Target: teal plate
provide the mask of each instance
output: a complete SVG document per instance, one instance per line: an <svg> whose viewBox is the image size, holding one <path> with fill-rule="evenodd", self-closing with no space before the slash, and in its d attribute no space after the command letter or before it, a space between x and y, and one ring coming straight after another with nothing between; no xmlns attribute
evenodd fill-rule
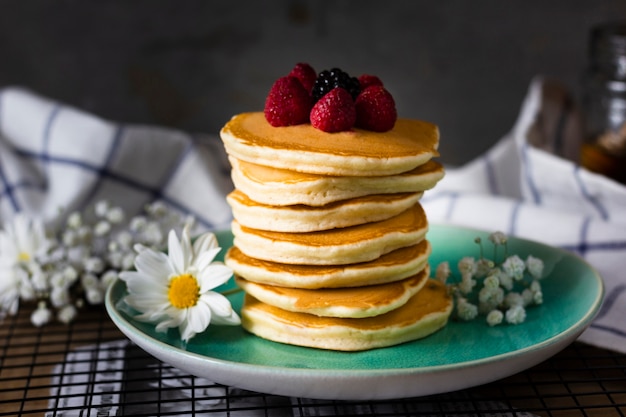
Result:
<svg viewBox="0 0 626 417"><path fill-rule="evenodd" d="M106 308L113 321L126 336L146 351L162 361L192 374L219 383L259 392L281 395L324 399L365 400L413 397L453 391L497 380L528 368L552 356L577 338L590 324L600 307L604 293L603 283L596 271L580 258L570 253L528 240L509 238L508 252L524 258L529 254L543 259L548 276L542 281L544 304L529 308L525 323L490 327L482 320L467 322L450 321L446 327L426 338L392 347L360 352L338 352L281 344L265 340L245 332L240 326L232 327L211 326L183 347L176 329L165 333L157 333L152 325L133 320L133 311L122 302L126 292L125 282L118 281L110 287L106 297ZM477 236L487 243L488 233L454 226L432 225L427 237L432 243L431 266L447 260L452 267L464 256L478 256L478 247L474 241ZM220 231L217 235L224 250L232 245L232 234ZM235 309L241 308L242 292L229 295Z"/></svg>

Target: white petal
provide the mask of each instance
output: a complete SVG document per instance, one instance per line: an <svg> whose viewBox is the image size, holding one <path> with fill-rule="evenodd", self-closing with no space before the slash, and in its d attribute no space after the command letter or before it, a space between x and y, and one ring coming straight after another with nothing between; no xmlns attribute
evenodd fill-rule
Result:
<svg viewBox="0 0 626 417"><path fill-rule="evenodd" d="M206 304L202 303L198 303L195 307L188 309L188 319L189 325L194 332L198 333L203 332L207 328L210 323L212 314L211 313L211 309Z"/></svg>
<svg viewBox="0 0 626 417"><path fill-rule="evenodd" d="M168 256L175 274L180 275L184 273L186 269L185 259L185 255L183 251L181 244L177 238L176 234L174 230L170 230L168 237Z"/></svg>
<svg viewBox="0 0 626 417"><path fill-rule="evenodd" d="M202 294L199 300L201 302L208 306L215 315L222 316L227 316L231 314L232 308L229 300L222 294L211 291L205 294Z"/></svg>
<svg viewBox="0 0 626 417"><path fill-rule="evenodd" d="M208 249L201 253L196 253L196 257L195 264L198 270L202 270L209 266L213 261L215 257L222 249L218 247L219 248L214 248Z"/></svg>
<svg viewBox="0 0 626 417"><path fill-rule="evenodd" d="M196 257L203 253L207 251L218 247L217 237L211 232L207 232L199 236L194 242L193 247L193 251Z"/></svg>
<svg viewBox="0 0 626 417"><path fill-rule="evenodd" d="M197 278L200 283L200 292L203 293L219 286L227 282L231 277L233 273L231 268L221 263L214 263L198 273Z"/></svg>
<svg viewBox="0 0 626 417"><path fill-rule="evenodd" d="M152 276L156 279L165 280L170 276L172 272L168 258L164 253L156 251L150 249L146 249L136 256L134 264L137 270L148 276Z"/></svg>
<svg viewBox="0 0 626 417"><path fill-rule="evenodd" d="M237 325L241 324L241 322L240 318L234 310L232 310L231 314L227 316L216 316L214 315L212 320L213 324L218 325Z"/></svg>
<svg viewBox="0 0 626 417"><path fill-rule="evenodd" d="M181 235L181 246L183 250L183 254L185 261L185 270L188 268L192 261L193 254L190 236L190 230L189 232L190 225L187 224L183 229Z"/></svg>

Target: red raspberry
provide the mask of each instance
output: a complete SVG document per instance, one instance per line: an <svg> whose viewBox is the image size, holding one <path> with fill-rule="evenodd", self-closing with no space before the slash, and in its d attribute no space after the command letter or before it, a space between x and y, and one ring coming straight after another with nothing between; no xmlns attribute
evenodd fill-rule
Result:
<svg viewBox="0 0 626 417"><path fill-rule="evenodd" d="M266 120L274 127L295 125L300 124L307 123L309 118L309 114L312 105L312 101L310 96L298 79L294 77L286 76L278 79L273 85L266 99L264 111Z"/></svg>
<svg viewBox="0 0 626 417"><path fill-rule="evenodd" d="M382 86L375 85L367 88L357 97L355 104L357 116L356 125L357 127L373 131L382 132L392 129L397 118L397 114L395 106L395 102L391 94Z"/></svg>
<svg viewBox="0 0 626 417"><path fill-rule="evenodd" d="M297 63L288 75L295 77L300 80L300 81L309 94L311 93L316 79L317 78L317 74L313 67L307 63Z"/></svg>
<svg viewBox="0 0 626 417"><path fill-rule="evenodd" d="M375 76L375 75L364 74L358 77L358 78L360 85L361 91L363 91L368 87L374 85L376 85L383 86L383 82L381 81L379 77Z"/></svg>
<svg viewBox="0 0 626 417"><path fill-rule="evenodd" d="M356 111L354 102L349 92L343 88L338 87L333 89L317 101L311 110L310 117L311 124L316 128L326 132L337 132L351 129L354 125L356 118Z"/></svg>

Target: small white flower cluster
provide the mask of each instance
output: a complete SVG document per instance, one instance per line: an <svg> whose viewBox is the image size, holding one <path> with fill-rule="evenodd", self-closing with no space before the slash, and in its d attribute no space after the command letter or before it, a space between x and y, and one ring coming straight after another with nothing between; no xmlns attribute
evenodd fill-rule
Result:
<svg viewBox="0 0 626 417"><path fill-rule="evenodd" d="M480 246L480 255L478 259L469 256L461 259L457 265L461 280L451 283L449 279L452 273L448 262L442 262L436 269L435 278L441 282L446 283L455 300L456 316L460 319L466 321L473 320L479 316L485 316L486 321L491 327L502 323L517 324L524 322L526 318L526 308L532 305L538 305L543 303L543 295L540 281L543 277L544 264L542 260L531 255L524 260L517 255L508 255L507 238L502 232L496 232L489 235L489 239L492 243L494 248L493 259L489 259L484 256L481 238L476 238L475 242ZM498 249L503 248L502 262L498 262Z"/></svg>
<svg viewBox="0 0 626 417"><path fill-rule="evenodd" d="M55 318L64 323L70 323L85 304L96 305L103 303L105 290L118 276L121 271L133 269L137 252L133 249L150 248L161 251L166 245L168 231L193 224L193 219L182 216L161 202L155 202L146 206L143 213L133 217L127 222L124 210L120 207L111 205L108 201L100 201L84 212L71 212L57 231L46 233L41 219L31 219L22 213L18 214L0 230L0 320L7 314L15 315L21 301L32 302L37 306L31 314L31 322L36 326L42 326Z"/></svg>

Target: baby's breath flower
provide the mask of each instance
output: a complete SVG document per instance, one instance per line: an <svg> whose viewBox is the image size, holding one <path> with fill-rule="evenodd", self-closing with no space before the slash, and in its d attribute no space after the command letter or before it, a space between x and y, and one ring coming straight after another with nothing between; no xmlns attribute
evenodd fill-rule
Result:
<svg viewBox="0 0 626 417"><path fill-rule="evenodd" d="M526 268L531 276L536 279L541 279L543 274L544 264L542 260L531 255L529 255L526 260Z"/></svg>
<svg viewBox="0 0 626 417"><path fill-rule="evenodd" d="M77 231L76 231L72 229L69 229L64 232L62 237L63 243L64 245L69 246L73 246L79 243L79 237Z"/></svg>
<svg viewBox="0 0 626 417"><path fill-rule="evenodd" d="M118 272L114 270L108 270L102 275L101 279L101 283L104 288L108 288L118 277Z"/></svg>
<svg viewBox="0 0 626 417"><path fill-rule="evenodd" d="M151 203L146 206L146 212L156 217L160 217L166 215L168 212L166 205L161 201L156 201Z"/></svg>
<svg viewBox="0 0 626 417"><path fill-rule="evenodd" d="M505 314L505 318L508 323L513 324L519 324L524 322L526 317L526 312L525 308L521 305L514 305L507 310Z"/></svg>
<svg viewBox="0 0 626 417"><path fill-rule="evenodd" d="M497 276L493 275L489 275L484 279L483 283L485 288L494 289L499 287L500 286L500 282Z"/></svg>
<svg viewBox="0 0 626 417"><path fill-rule="evenodd" d="M468 294L472 292L473 289L477 282L473 279L472 275L468 274L463 274L462 277L461 281L458 285L459 290L464 294Z"/></svg>
<svg viewBox="0 0 626 417"><path fill-rule="evenodd" d="M101 200L96 203L94 207L94 211L96 215L97 216L101 218L107 217L106 216L110 208L110 202L106 200Z"/></svg>
<svg viewBox="0 0 626 417"><path fill-rule="evenodd" d="M498 280L499 280L500 284L504 289L509 291L513 289L514 283L512 277L507 274L499 268L498 268L493 271L494 276L497 276Z"/></svg>
<svg viewBox="0 0 626 417"><path fill-rule="evenodd" d="M68 287L53 287L51 291L49 296L51 304L56 308L62 307L62 306L66 305L72 301L70 296Z"/></svg>
<svg viewBox="0 0 626 417"><path fill-rule="evenodd" d="M457 266L461 280L451 283L447 283L448 276L452 275L448 265L446 272L437 270L435 278L447 284L449 294L454 297L457 315L464 320L470 320L479 315L484 315L488 325L493 326L505 321L512 324L522 323L526 318L526 307L543 303L543 294L539 280L543 275L544 264L542 260L529 255L525 262L517 255L508 255L507 236L501 232L496 232L489 235L489 239L492 243L494 248L493 259L484 258L482 238L478 237L473 241L480 247L480 257L476 260L469 256L463 257L458 261ZM498 246L504 246L504 255L498 253Z"/></svg>
<svg viewBox="0 0 626 417"><path fill-rule="evenodd" d="M439 263L436 269L435 278L440 282L445 284L451 273L449 262L445 261L440 263Z"/></svg>
<svg viewBox="0 0 626 417"><path fill-rule="evenodd" d="M139 232L144 229L147 223L147 218L144 216L136 216L132 218L130 222L129 229L134 232Z"/></svg>
<svg viewBox="0 0 626 417"><path fill-rule="evenodd" d="M507 243L507 237L503 232L498 231L491 233L489 236L489 240L495 245L503 245Z"/></svg>
<svg viewBox="0 0 626 417"><path fill-rule="evenodd" d="M499 287L491 288L487 287L483 287L479 292L478 298L479 300L479 312L484 314L492 310L497 308L503 301L504 297L504 290Z"/></svg>
<svg viewBox="0 0 626 417"><path fill-rule="evenodd" d="M504 299L504 304L509 307L519 306L523 306L524 304L524 300L521 294L516 292L510 292L508 293L507 293Z"/></svg>
<svg viewBox="0 0 626 417"><path fill-rule="evenodd" d="M83 225L83 221L82 216L79 212L73 212L68 216L67 221L67 226L71 229L77 229Z"/></svg>
<svg viewBox="0 0 626 417"><path fill-rule="evenodd" d="M164 238L161 228L157 222L151 221L146 224L143 230L143 238L145 243L149 245L155 245L163 242Z"/></svg>
<svg viewBox="0 0 626 417"><path fill-rule="evenodd" d="M462 297L457 297L457 301L456 306L457 310L457 314L460 319L466 321L470 321L476 318L478 314L478 310L477 306L469 302L466 298Z"/></svg>
<svg viewBox="0 0 626 417"><path fill-rule="evenodd" d="M527 288L522 291L521 295L523 302L522 306L527 306L532 304L534 301L534 292L532 291L528 288Z"/></svg>
<svg viewBox="0 0 626 417"><path fill-rule="evenodd" d="M475 275L477 278L481 278L486 276L490 274L495 265L493 261L486 258L480 258L476 263L476 270Z"/></svg>
<svg viewBox="0 0 626 417"><path fill-rule="evenodd" d="M87 289L85 293L88 304L89 303L93 305L97 305L102 303L104 299L104 294L101 288L97 287L94 287Z"/></svg>
<svg viewBox="0 0 626 417"><path fill-rule="evenodd" d="M104 262L101 258L96 256L92 256L84 260L84 268L87 272L91 272L92 273L97 274L101 273L104 269L105 268L105 264Z"/></svg>
<svg viewBox="0 0 626 417"><path fill-rule="evenodd" d="M133 253L129 252L123 256L120 267L121 270L129 270L133 268L133 265L135 260L135 256Z"/></svg>
<svg viewBox="0 0 626 417"><path fill-rule="evenodd" d="M489 312L486 317L486 321L489 326L495 326L501 324L503 320L504 316L504 315L501 310L495 309Z"/></svg>
<svg viewBox="0 0 626 417"><path fill-rule="evenodd" d="M91 241L93 234L93 232L91 227L87 225L82 225L77 231L78 240L82 243L87 243Z"/></svg>
<svg viewBox="0 0 626 417"><path fill-rule="evenodd" d="M126 250L131 248L133 241L133 235L128 231L124 230L117 234L116 238L115 236L115 241L111 241L114 242L120 246L118 247L120 247Z"/></svg>
<svg viewBox="0 0 626 417"><path fill-rule="evenodd" d="M529 289L532 293L533 295L533 302L538 305L543 303L543 294L540 282L537 279L532 281L530 286Z"/></svg>
<svg viewBox="0 0 626 417"><path fill-rule="evenodd" d="M111 230L111 225L108 221L102 220L95 225L94 230L94 235L97 236L104 236L108 234Z"/></svg>
<svg viewBox="0 0 626 417"><path fill-rule="evenodd" d="M90 273L86 273L81 276L81 281L82 285L86 290L95 289L99 287L100 283L97 276L94 274Z"/></svg>
<svg viewBox="0 0 626 417"><path fill-rule="evenodd" d="M52 313L47 307L46 302L42 301L38 303L38 307L35 309L31 315L31 322L35 327L40 327L46 324L50 321L52 317Z"/></svg>
<svg viewBox="0 0 626 417"><path fill-rule="evenodd" d="M119 224L123 222L124 218L124 214L123 210L119 207L113 207L108 210L106 214L106 218L110 223L115 224Z"/></svg>
<svg viewBox="0 0 626 417"><path fill-rule="evenodd" d="M458 263L458 268L461 275L466 275L473 276L476 272L476 268L477 268L475 259L472 257L466 256L468 257L463 257Z"/></svg>
<svg viewBox="0 0 626 417"><path fill-rule="evenodd" d="M525 264L520 257L516 255L509 256L503 263L502 266L503 271L515 281L520 281L523 277L524 272L525 268Z"/></svg>
<svg viewBox="0 0 626 417"><path fill-rule="evenodd" d="M76 316L77 316L78 312L75 306L70 304L68 304L59 309L57 315L57 319L62 323L67 324L73 321Z"/></svg>

